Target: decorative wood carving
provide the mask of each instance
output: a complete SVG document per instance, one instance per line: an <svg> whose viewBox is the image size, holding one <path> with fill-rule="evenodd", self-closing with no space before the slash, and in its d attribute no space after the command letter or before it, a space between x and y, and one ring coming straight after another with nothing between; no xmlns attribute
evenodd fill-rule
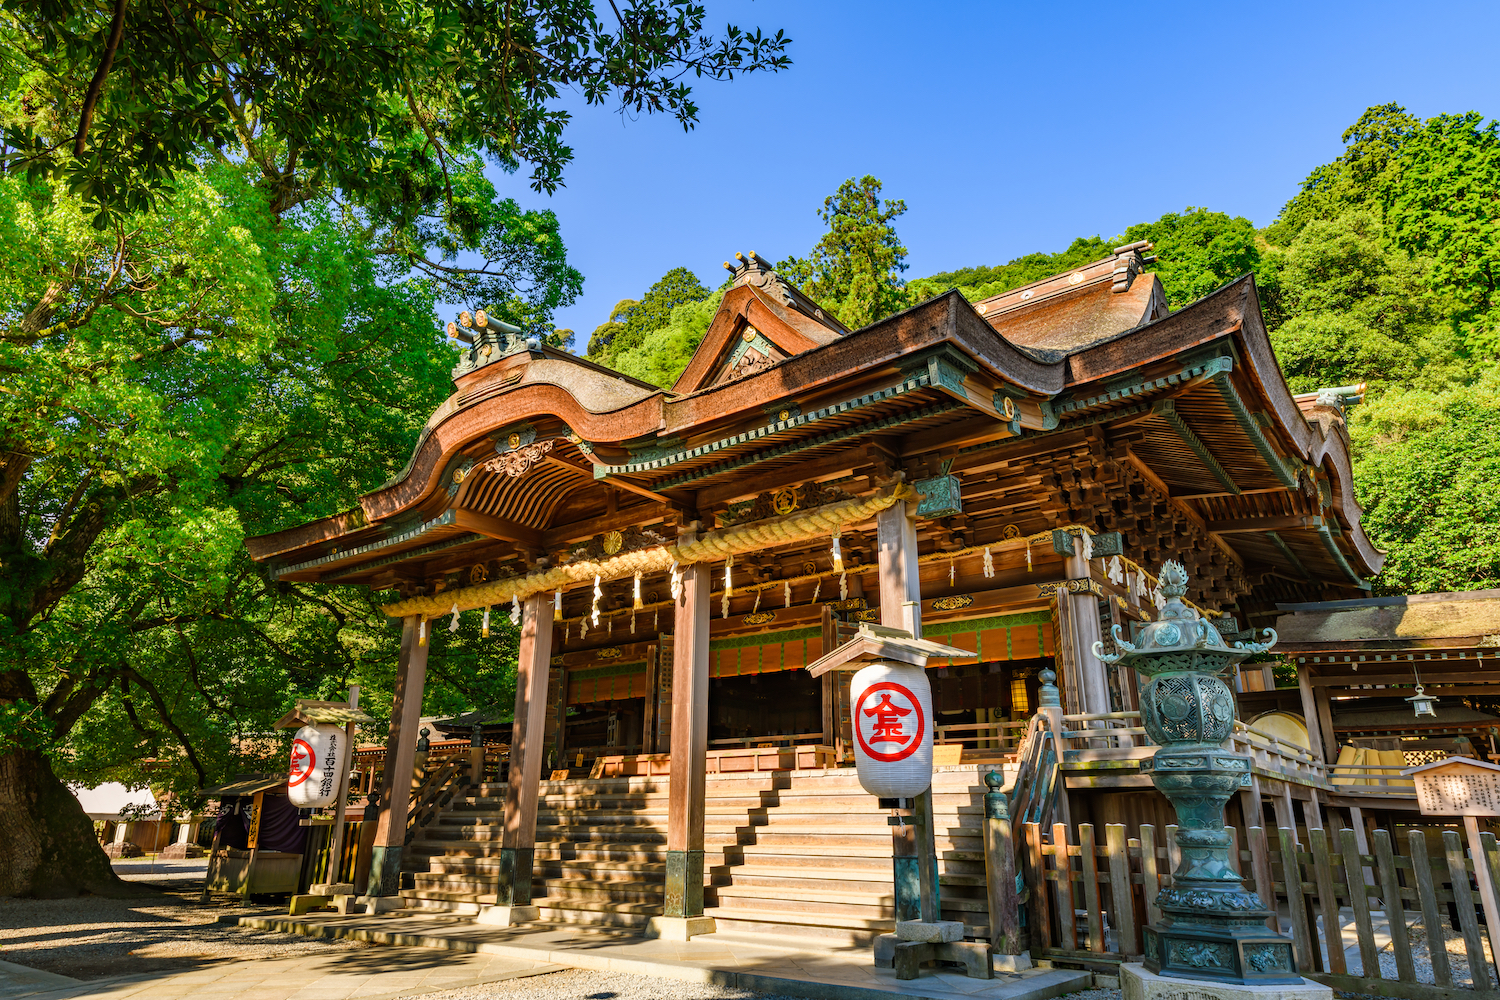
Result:
<svg viewBox="0 0 1500 1000"><path fill-rule="evenodd" d="M553 448L555 441L547 440L524 445L490 459L485 465L488 470L503 473L512 478L517 478L526 473L545 457Z"/></svg>

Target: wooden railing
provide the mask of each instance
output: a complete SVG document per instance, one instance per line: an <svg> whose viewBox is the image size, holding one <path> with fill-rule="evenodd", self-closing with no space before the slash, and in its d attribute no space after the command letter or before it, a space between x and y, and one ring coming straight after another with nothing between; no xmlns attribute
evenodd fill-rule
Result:
<svg viewBox="0 0 1500 1000"><path fill-rule="evenodd" d="M362 811L352 811L346 816L340 850L340 857L331 865L328 850L331 839L332 824L320 823L310 827L308 849L315 854L310 871L310 883L355 883L360 840L365 822Z"/></svg>
<svg viewBox="0 0 1500 1000"><path fill-rule="evenodd" d="M1022 720L976 723L961 723L936 726L934 742L939 745L962 745L965 749L977 751L991 751L999 755L1014 755L1032 720Z"/></svg>
<svg viewBox="0 0 1500 1000"><path fill-rule="evenodd" d="M1276 736L1235 720L1230 740L1233 750L1249 755L1257 767L1280 774L1287 780L1326 788L1328 784L1327 766L1303 748L1280 739Z"/></svg>
<svg viewBox="0 0 1500 1000"><path fill-rule="evenodd" d="M1400 777L1401 767L1359 764L1329 767L1306 749L1236 719L1227 748L1249 755L1258 769L1292 782L1344 794L1366 792L1372 794L1414 796L1412 779ZM1139 722L1140 712L1068 714L1060 717L1065 727L1058 737L1063 762L1072 763L1092 761L1137 759L1151 756L1156 748Z"/></svg>
<svg viewBox="0 0 1500 1000"><path fill-rule="evenodd" d="M709 740L708 745L712 748L768 748L822 743L824 736L822 732L786 735L755 736L747 737ZM620 748L610 748L614 753L625 752Z"/></svg>
<svg viewBox="0 0 1500 1000"><path fill-rule="evenodd" d="M448 805L461 787L468 783L467 767L465 761L451 760L428 775L414 792L408 815L405 843L411 843L421 828L429 824L441 809Z"/></svg>
<svg viewBox="0 0 1500 1000"><path fill-rule="evenodd" d="M1493 966L1493 930L1500 930L1500 913L1490 912L1500 880L1500 849L1491 833L1478 834L1480 859L1467 856L1457 831L1443 831L1440 853L1432 852L1423 831L1409 831L1402 855L1399 841L1386 830L1373 830L1373 855L1359 852L1355 830L1306 830L1307 844L1299 843L1296 830L1249 828L1241 845L1239 831L1225 827L1245 881L1271 908L1284 912L1299 973L1343 991L1417 1000L1500 1000L1500 978ZM1024 859L1030 946L1034 958L1095 967L1140 960L1144 946L1143 927L1162 918L1155 901L1181 861L1174 825L1160 831L1145 823L1133 839L1122 824L1106 825L1101 838L1093 824L1078 824L1075 836L1065 824L1018 826L1017 856ZM1267 925L1284 929L1274 916Z"/></svg>

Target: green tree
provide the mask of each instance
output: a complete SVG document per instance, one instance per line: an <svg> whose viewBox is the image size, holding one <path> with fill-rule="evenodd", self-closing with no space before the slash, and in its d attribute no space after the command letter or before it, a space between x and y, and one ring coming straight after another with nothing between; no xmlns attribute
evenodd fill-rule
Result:
<svg viewBox="0 0 1500 1000"><path fill-rule="evenodd" d="M740 73L785 68L788 38L728 26L720 36L703 31L706 9L688 0L643 0L614 11L614 24L601 19L592 3L558 0L519 5L476 5L443 0L339 8L305 0L217 5L43 2L39 0L3 0L1 72L5 93L0 164L38 176L57 176L103 214L141 211L203 162L204 150L253 147L276 213L328 186L385 208L424 203L431 189L450 185L453 160L474 150L511 169L529 162L533 187L553 191L571 154L562 137L570 115L553 105L563 90L578 90L591 105L614 101L622 111L672 114L688 129L697 121L697 107L683 76L723 80Z"/></svg>
<svg viewBox="0 0 1500 1000"><path fill-rule="evenodd" d="M1294 391L1311 391L1319 387L1368 382L1375 393L1424 380L1431 384L1444 382L1457 346L1447 326L1438 322L1427 293L1428 265L1385 243L1377 216L1365 209L1351 209L1333 220L1310 220L1279 258L1280 305L1287 318L1272 334L1278 358Z"/></svg>
<svg viewBox="0 0 1500 1000"><path fill-rule="evenodd" d="M266 725L296 694L331 694L354 677L379 694L393 664L392 636L367 595L278 584L244 561L241 538L335 511L400 468L426 415L447 394L452 353L434 333L434 301L465 301L554 338L551 313L577 296L582 278L568 263L554 216L499 198L483 167L530 165L533 188L554 190L572 153L561 139L569 116L553 104L564 87L633 112L670 113L690 129L698 114L683 74L713 79L788 66L785 37L730 27L717 37L702 31L704 8L682 0L647 0L601 22L591 4L554 0L521 9L431 3L335 10L307 3L213 8L117 3L103 7L0 0L0 486L0 804L0 895L118 888L86 821L52 771L110 767L133 778L192 788L261 753ZM503 641L466 654L466 627L455 635L448 699L488 699L506 686Z"/></svg>
<svg viewBox="0 0 1500 1000"><path fill-rule="evenodd" d="M1356 460L1356 493L1365 509L1364 529L1389 555L1376 587L1392 593L1493 587L1500 576L1500 541L1493 529L1500 502L1494 482L1497 460L1493 429L1500 393L1494 373L1500 341L1494 276L1500 267L1500 138L1496 125L1473 113L1418 120L1395 103L1370 108L1344 134L1345 152L1332 163L1315 168L1264 235L1270 247L1265 260L1280 273L1278 324L1272 341L1295 389L1308 390L1324 385L1368 381L1366 401L1349 419Z"/></svg>
<svg viewBox="0 0 1500 1000"><path fill-rule="evenodd" d="M1016 258L1004 265L971 267L912 280L907 286L915 302L956 288L972 303L1072 269L1080 265L1108 256L1115 245L1096 236L1075 239L1064 252L1053 254L1037 252Z"/></svg>
<svg viewBox="0 0 1500 1000"><path fill-rule="evenodd" d="M702 300L680 304L673 309L669 321L659 329L648 332L636 346L620 353L614 359L614 367L620 372L668 389L685 369L706 333L722 301L723 288Z"/></svg>
<svg viewBox="0 0 1500 1000"><path fill-rule="evenodd" d="M1500 376L1492 367L1472 383L1440 392L1392 387L1358 409L1350 427L1358 458L1354 474L1358 497L1364 509L1363 526L1371 538L1388 552L1386 565L1375 583L1383 593L1415 593L1500 587L1500 458L1500 437L1494 430L1500 419Z"/></svg>
<svg viewBox="0 0 1500 1000"><path fill-rule="evenodd" d="M829 227L804 263L794 258L777 266L779 271L851 329L861 328L905 307L910 300L901 273L907 269L907 251L897 235L892 222L906 211L904 200L881 200L882 183L871 175L846 180L825 202L818 216Z"/></svg>
<svg viewBox="0 0 1500 1000"><path fill-rule="evenodd" d="M622 299L613 307L607 320L595 328L590 338L588 349L588 356L596 359L602 357L609 349L618 335L625 330L625 325L631 314L639 305L639 301L634 299Z"/></svg>
<svg viewBox="0 0 1500 1000"><path fill-rule="evenodd" d="M1157 260L1150 268L1162 281L1170 306L1179 308L1206 295L1231 280L1259 270L1261 259L1255 227L1249 220L1191 206L1183 214L1167 213L1154 222L1133 225L1112 244L1117 246L1144 240L1152 241ZM1262 280L1264 294L1267 282Z"/></svg>
<svg viewBox="0 0 1500 1000"><path fill-rule="evenodd" d="M539 314L577 288L551 219L525 213L475 186L475 207L489 214L478 239L502 259L512 218L526 245L514 258L516 284L501 284L481 269L457 269L451 282L438 281L457 246L433 247L323 196L275 216L253 165L224 165L186 176L156 210L117 217L97 230L91 208L59 185L0 175L0 455L0 802L29 804L0 810L0 894L112 891L114 878L84 815L53 773L96 781L109 775L187 790L221 779L261 753L269 723L297 696L330 696L351 679L388 698L396 641L368 594L328 592L275 583L243 555L243 537L338 511L400 469L423 418L449 393L453 355L434 328L433 300L475 287ZM441 665L433 701L451 704L509 685L503 642ZM418 258L439 264L431 274L412 264ZM538 236L552 250L533 257Z"/></svg>
<svg viewBox="0 0 1500 1000"><path fill-rule="evenodd" d="M701 302L710 294L697 275L684 266L670 270L653 284L638 300L624 299L612 310L610 320L596 329L590 343L590 357L613 366L620 354L636 349L649 334L669 325L674 309L683 304Z"/></svg>

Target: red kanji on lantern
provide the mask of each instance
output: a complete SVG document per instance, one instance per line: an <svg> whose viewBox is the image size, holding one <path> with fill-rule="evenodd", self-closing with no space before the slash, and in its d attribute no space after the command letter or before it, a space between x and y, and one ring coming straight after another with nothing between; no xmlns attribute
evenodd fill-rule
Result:
<svg viewBox="0 0 1500 1000"><path fill-rule="evenodd" d="M908 708L899 708L891 703L891 691L881 691L880 696L880 704L863 711L865 715L874 717L875 721L869 740L870 743L887 742L906 743L909 737L902 732L902 716L910 715L913 711Z"/></svg>

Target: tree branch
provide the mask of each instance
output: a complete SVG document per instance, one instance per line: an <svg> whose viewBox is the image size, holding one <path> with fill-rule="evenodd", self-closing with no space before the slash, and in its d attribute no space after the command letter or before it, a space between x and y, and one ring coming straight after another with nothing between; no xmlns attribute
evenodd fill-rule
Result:
<svg viewBox="0 0 1500 1000"><path fill-rule="evenodd" d="M189 759L197 774L200 788L206 784L206 771L198 757L187 734L172 720L170 712L160 694L154 685L132 668L126 667L128 678L148 694L163 723L177 738Z"/></svg>
<svg viewBox="0 0 1500 1000"><path fill-rule="evenodd" d="M109 34L103 56L86 92L74 144L74 156L81 159L85 149L86 139L98 101L123 35L127 0L116 0Z"/></svg>

